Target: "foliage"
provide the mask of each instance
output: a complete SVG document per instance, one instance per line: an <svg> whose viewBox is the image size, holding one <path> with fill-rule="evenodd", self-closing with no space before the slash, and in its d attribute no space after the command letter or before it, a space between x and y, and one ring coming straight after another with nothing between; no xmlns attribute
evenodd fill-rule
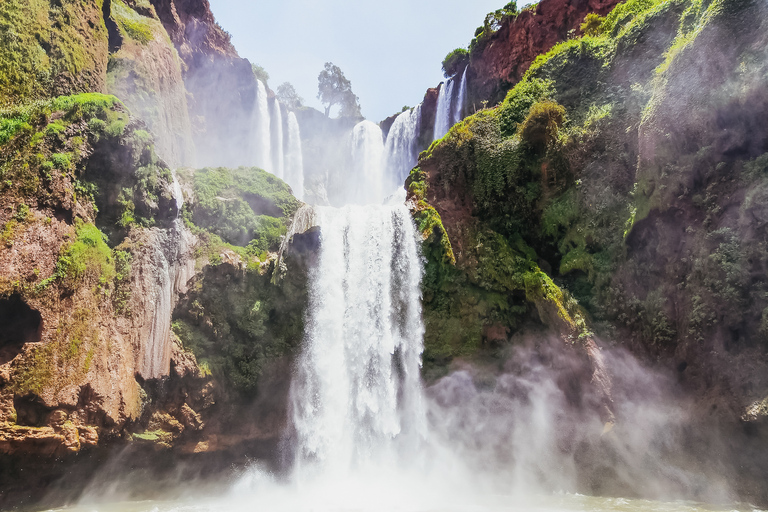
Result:
<svg viewBox="0 0 768 512"><path fill-rule="evenodd" d="M247 245L260 253L264 251L276 249L280 242L280 238L287 230L288 218L299 208L299 202L291 195L289 187L277 177L260 169L240 167L236 169L219 168L197 170L192 177L197 201L192 205L191 219L197 226L207 229L220 236L227 242L243 247Z"/></svg>
<svg viewBox="0 0 768 512"><path fill-rule="evenodd" d="M507 19L514 18L519 12L515 1L508 3L502 8L487 14L484 20L483 25L477 28L474 34L475 37L471 40L469 47L469 53L475 55L481 53L492 37L500 28Z"/></svg>
<svg viewBox="0 0 768 512"><path fill-rule="evenodd" d="M303 99L298 94L292 84L285 82L277 87L276 95L279 101L288 108L294 110L299 109L303 104Z"/></svg>
<svg viewBox="0 0 768 512"><path fill-rule="evenodd" d="M293 352L302 341L304 325L304 312L307 302L305 274L298 270L289 274L279 285L272 284L269 276L259 272L257 268L249 268L235 279L220 267L209 265L204 268L196 284L175 310L172 328L186 349L194 353L200 366L208 369L215 379L228 383L230 387L244 396L252 398L259 386L261 376L280 359Z"/></svg>
<svg viewBox="0 0 768 512"><path fill-rule="evenodd" d="M499 109L499 114L502 132L506 136L512 135L518 130L518 125L524 121L530 108L537 102L550 97L554 94L554 82L550 80L535 79L524 80L520 82L508 92Z"/></svg>
<svg viewBox="0 0 768 512"><path fill-rule="evenodd" d="M442 63L442 68L444 76L448 78L455 75L466 67L469 63L469 51L463 48L457 48L450 52L444 59Z"/></svg>
<svg viewBox="0 0 768 512"><path fill-rule="evenodd" d="M101 89L103 85L107 51L107 32L102 21L101 2L91 3L72 0L62 0L53 4L45 0L4 0L0 5L0 105L10 105L45 98L62 92L73 93Z"/></svg>
<svg viewBox="0 0 768 512"><path fill-rule="evenodd" d="M270 77L267 71L261 66L252 62L252 70L256 79L260 81L267 87L268 85L268 81Z"/></svg>
<svg viewBox="0 0 768 512"><path fill-rule="evenodd" d="M565 110L562 106L555 102L550 100L546 100L534 104L530 109L528 115L521 124L519 129L521 138L531 146L539 151L543 151L558 138L560 127L565 123Z"/></svg>
<svg viewBox="0 0 768 512"><path fill-rule="evenodd" d="M326 105L325 115L329 117L331 108L336 105L341 106L340 117L361 117L359 101L358 97L352 92L351 83L344 75L341 69L332 63L327 62L318 77L318 98Z"/></svg>
<svg viewBox="0 0 768 512"><path fill-rule="evenodd" d="M602 25L605 20L605 18L595 13L588 13L585 18L583 23L579 26L582 33L588 36L598 36L603 33L603 29Z"/></svg>

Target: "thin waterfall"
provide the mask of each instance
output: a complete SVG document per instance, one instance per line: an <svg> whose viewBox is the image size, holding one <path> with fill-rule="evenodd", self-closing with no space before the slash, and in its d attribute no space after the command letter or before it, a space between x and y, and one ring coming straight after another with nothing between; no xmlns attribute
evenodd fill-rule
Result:
<svg viewBox="0 0 768 512"><path fill-rule="evenodd" d="M265 169L281 179L284 179L285 162L285 158L282 115L280 103L275 99L272 103L270 120L272 140L271 143L271 168Z"/></svg>
<svg viewBox="0 0 768 512"><path fill-rule="evenodd" d="M398 115L391 127L387 137L384 151L385 155L385 166L391 186L402 186L410 171L417 163L418 154L417 141L420 134L421 116L421 103L419 105Z"/></svg>
<svg viewBox="0 0 768 512"><path fill-rule="evenodd" d="M139 275L146 273L153 277L146 280L147 287L139 291L143 297L144 311L135 311L137 318L145 318L149 323L145 326L147 336L142 341L138 364L138 372L144 379L159 378L169 375L171 352L171 316L178 294L186 292L186 284L194 274L194 259L190 255L195 244L194 237L184 224L181 213L184 202L182 190L175 172L172 172L172 192L177 208L177 215L169 229L152 229L145 241L145 253L150 256L138 264L134 270Z"/></svg>
<svg viewBox="0 0 768 512"><path fill-rule="evenodd" d="M257 87L256 102L254 110L254 135L255 139L253 160L255 165L266 170L270 165L270 150L271 146L270 125L270 117L269 106L266 88L260 80L257 80Z"/></svg>
<svg viewBox="0 0 768 512"><path fill-rule="evenodd" d="M417 233L409 212L403 204L374 206L315 207L315 223L320 226L321 240L317 266L310 274L310 298L304 346L291 387L291 408L296 441L296 470L299 476L345 477L362 468L396 467L398 456L412 457L414 444L420 442L426 432L426 416L420 380L420 370L424 328L421 318L421 299L420 284L422 272Z"/></svg>
<svg viewBox="0 0 768 512"><path fill-rule="evenodd" d="M288 132L287 143L287 152L285 160L285 180L291 188L296 198L302 201L304 193L304 175L301 139L299 124L294 112L288 112L287 121Z"/></svg>
<svg viewBox="0 0 768 512"><path fill-rule="evenodd" d="M452 110L451 105L453 96L454 82L452 78L441 84L439 92L435 119L433 140L437 140L443 137L450 129L452 122Z"/></svg>
<svg viewBox="0 0 768 512"><path fill-rule="evenodd" d="M350 174L348 173L343 181L345 196L343 203L368 204L381 202L386 195L383 159L384 152L383 135L379 125L366 120L357 124L353 129L350 140L352 165Z"/></svg>
<svg viewBox="0 0 768 512"><path fill-rule="evenodd" d="M466 99L467 75L468 70L468 66L466 66L462 74L462 78L460 84L459 92L455 103L452 121L451 120L451 124L455 124L463 119L464 110Z"/></svg>

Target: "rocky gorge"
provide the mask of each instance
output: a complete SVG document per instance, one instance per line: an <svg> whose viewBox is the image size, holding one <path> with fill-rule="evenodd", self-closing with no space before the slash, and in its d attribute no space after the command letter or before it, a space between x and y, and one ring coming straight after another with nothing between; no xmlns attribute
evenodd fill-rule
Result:
<svg viewBox="0 0 768 512"><path fill-rule="evenodd" d="M445 436L495 468L516 468L530 484L557 490L561 468L569 467L569 490L596 495L768 504L768 259L763 202L768 176L768 8L762 0L545 0L521 10L510 4L488 16L467 49L456 49L443 62L447 82L427 91L421 105L380 122L382 151L393 151L394 133L409 140L404 186L424 261L419 302L424 331L420 374L433 422L453 429ZM323 265L321 238L335 228L312 217L306 204L335 204L333 193L349 179L336 173L357 118L332 119L307 107L295 110L304 154L305 190L295 190L275 174L256 167L252 152L260 100L286 125L290 109L276 100L216 22L206 0L102 0L48 2L5 0L0 12L0 508L31 508L72 502L104 468L150 466L133 498L158 491L169 468L212 481L254 459L286 473L285 441L298 437L292 382L312 325L315 269ZM529 454L524 443L506 441L520 417L540 414L556 426L539 451ZM462 76L467 84L462 106L457 86L448 101L459 114L447 134L433 141L441 90ZM403 382L415 358L392 363ZM393 298L397 317L412 301ZM488 420L469 426L456 418L467 415ZM274 130L268 144L287 146ZM411 346L399 345L391 351L398 358Z"/></svg>

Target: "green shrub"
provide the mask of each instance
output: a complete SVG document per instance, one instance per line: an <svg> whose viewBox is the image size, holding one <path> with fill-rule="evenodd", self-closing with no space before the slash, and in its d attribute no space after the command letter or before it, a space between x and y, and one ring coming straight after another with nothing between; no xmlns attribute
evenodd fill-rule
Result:
<svg viewBox="0 0 768 512"><path fill-rule="evenodd" d="M524 121L530 109L533 104L546 98L551 97L554 93L554 81L533 78L531 79L525 79L518 83L514 88L509 91L499 109L499 115L502 132L507 136L515 133L519 124Z"/></svg>
<svg viewBox="0 0 768 512"><path fill-rule="evenodd" d="M106 242L106 237L95 225L83 223L79 220L75 240L63 249L57 262L54 277L60 278L65 285L72 287L83 281L94 281L104 285L113 280L116 275L112 252Z"/></svg>
<svg viewBox="0 0 768 512"><path fill-rule="evenodd" d="M442 69L445 77L447 78L455 75L464 69L469 64L469 51L463 48L457 48L448 54L442 62Z"/></svg>
<svg viewBox="0 0 768 512"><path fill-rule="evenodd" d="M580 25L580 29L583 34L589 36L600 36L603 32L603 23L606 19L595 13L589 13L585 18L583 23Z"/></svg>
<svg viewBox="0 0 768 512"><path fill-rule="evenodd" d="M194 187L197 200L192 207L191 221L199 227L204 228L221 237L228 243L243 247L251 242L253 250L257 254L269 249L275 248L280 236L286 232L288 217L296 211L300 203L291 195L289 187L277 177L260 169L242 167L235 169L220 168L197 170L194 175Z"/></svg>
<svg viewBox="0 0 768 512"><path fill-rule="evenodd" d="M532 106L525 120L521 123L520 130L521 138L531 146L539 151L544 151L553 141L557 140L560 128L564 123L566 118L564 107L553 101L549 100L545 100L537 103Z"/></svg>

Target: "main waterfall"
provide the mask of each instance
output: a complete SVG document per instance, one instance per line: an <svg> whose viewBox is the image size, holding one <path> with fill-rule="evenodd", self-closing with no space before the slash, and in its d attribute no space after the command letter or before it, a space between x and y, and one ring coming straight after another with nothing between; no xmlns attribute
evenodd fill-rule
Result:
<svg viewBox="0 0 768 512"><path fill-rule="evenodd" d="M318 262L311 276L309 309L304 351L300 357L291 392L296 442L296 470L302 478L317 471L325 478L340 478L358 468L394 464L400 449L412 449L424 436L426 425L419 371L424 329L422 324L420 283L422 270L414 224L407 208L400 204L377 206L347 206L339 209L324 207L316 209L316 224L320 226L321 240Z"/></svg>

